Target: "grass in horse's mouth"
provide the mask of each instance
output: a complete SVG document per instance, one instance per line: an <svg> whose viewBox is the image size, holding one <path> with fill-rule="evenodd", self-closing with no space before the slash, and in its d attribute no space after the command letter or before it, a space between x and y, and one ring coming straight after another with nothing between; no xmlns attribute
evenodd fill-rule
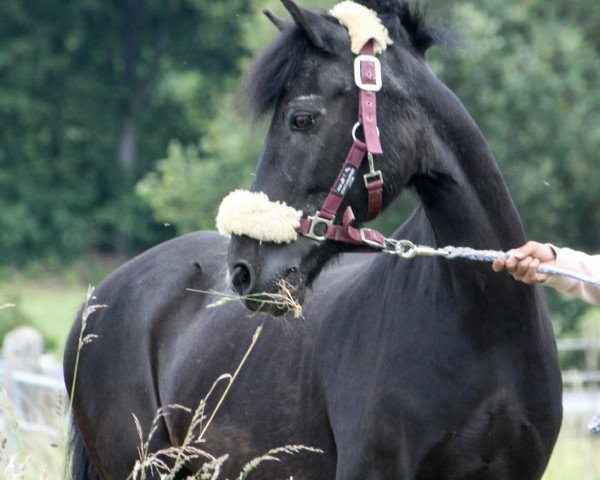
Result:
<svg viewBox="0 0 600 480"><path fill-rule="evenodd" d="M246 295L238 295L225 293L212 290L207 291L188 288L188 291L213 295L221 297L220 299L206 306L208 308L215 308L229 303L233 301L251 301L257 303L262 307L264 305L272 305L293 312L294 318L300 318L302 315L302 307L293 296L295 287L284 279L280 279L277 283L278 291L275 293L264 292Z"/></svg>

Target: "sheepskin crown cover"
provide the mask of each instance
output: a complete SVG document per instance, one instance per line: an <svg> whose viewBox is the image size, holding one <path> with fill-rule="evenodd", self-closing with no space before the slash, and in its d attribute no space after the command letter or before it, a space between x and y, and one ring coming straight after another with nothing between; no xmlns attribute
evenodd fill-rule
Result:
<svg viewBox="0 0 600 480"><path fill-rule="evenodd" d="M262 192L252 192L244 190L235 190L225 197L220 206L216 220L217 228L220 233L227 236L236 235L245 235L257 240L278 243L289 243L295 241L297 237L296 228L300 225L301 211L293 208L282 202L274 202L269 200L266 194Z"/></svg>
<svg viewBox="0 0 600 480"><path fill-rule="evenodd" d="M374 53L379 54L386 50L387 46L393 44L388 32L375 11L349 0L345 0L335 5L329 12L332 16L336 17L341 24L347 28L351 41L351 50L354 54L359 55L363 46L370 40L374 40Z"/></svg>
<svg viewBox="0 0 600 480"><path fill-rule="evenodd" d="M238 235L245 235L256 240L277 243L290 243L298 239L296 230L299 226L302 212L282 202L276 202L270 201L267 195L261 192L252 192L244 190L235 190L225 197L220 205L216 221L218 231L225 236ZM387 30L382 24L375 11L351 1L347 0L336 5L330 10L330 14L337 18L341 25L347 27L351 41L351 49L354 54L358 55L365 44L370 40L374 39L374 52L378 54L383 52L392 43Z"/></svg>

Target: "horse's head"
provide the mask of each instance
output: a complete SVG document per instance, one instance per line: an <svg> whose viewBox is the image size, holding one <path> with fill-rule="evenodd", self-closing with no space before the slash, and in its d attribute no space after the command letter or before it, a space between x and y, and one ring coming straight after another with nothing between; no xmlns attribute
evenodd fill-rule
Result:
<svg viewBox="0 0 600 480"><path fill-rule="evenodd" d="M419 166L418 146L425 127L416 120L418 113L412 96L425 76L433 77L422 58L432 39L402 2L378 2L393 5L388 9L374 5L379 13L352 2L343 2L327 13L305 10L289 0L282 0L294 21L287 22L268 15L282 32L255 63L246 78L244 93L260 115L273 111L271 124L250 192L237 191L224 200L217 221L220 230L232 236L229 252L229 274L233 290L243 295L277 291L280 280L285 280L301 302L305 290L328 260L340 252L359 246L375 245L382 240L359 226L387 205L402 189ZM281 315L286 308L246 301L247 308ZM345 159L353 154L355 160L345 165ZM357 122L359 108L363 111L359 126ZM355 61L359 54L367 54L363 60ZM381 156L379 138L384 149Z"/></svg>

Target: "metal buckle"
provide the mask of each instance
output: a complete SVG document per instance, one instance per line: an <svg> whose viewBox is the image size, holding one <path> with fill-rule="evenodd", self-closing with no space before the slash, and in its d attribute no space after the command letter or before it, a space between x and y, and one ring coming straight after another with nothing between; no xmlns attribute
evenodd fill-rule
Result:
<svg viewBox="0 0 600 480"><path fill-rule="evenodd" d="M382 86L381 65L379 60L377 57L370 55L358 55L354 61L354 77L356 85L361 89L367 91L379 91ZM363 83L361 75L361 62L370 62L374 64L375 68L375 73L374 84L367 84Z"/></svg>
<svg viewBox="0 0 600 480"><path fill-rule="evenodd" d="M365 228L361 228L359 229L361 241L365 244L371 247L379 249L383 249L385 248L385 244L381 244L372 240L367 239L365 236L365 232L368 231L372 231L371 229Z"/></svg>
<svg viewBox="0 0 600 480"><path fill-rule="evenodd" d="M407 259L411 259L417 256L436 256L445 257L449 255L449 252L443 248L439 248L417 245L408 240L398 240L395 246L396 254L402 258Z"/></svg>
<svg viewBox="0 0 600 480"><path fill-rule="evenodd" d="M320 224L324 224L328 226L333 224L333 219L330 220L320 217L320 213L318 210L315 215L306 217L311 221L310 227L308 233L303 235L314 240L321 241L325 240L325 234L327 230L327 226L323 235L317 235L314 231L316 226Z"/></svg>
<svg viewBox="0 0 600 480"><path fill-rule="evenodd" d="M369 183L374 180L378 180L383 181L382 172L379 170L376 171L368 173L363 176L363 177L366 189L367 188L369 187Z"/></svg>
<svg viewBox="0 0 600 480"><path fill-rule="evenodd" d="M355 142L358 140L356 135L357 131L358 128L362 126L363 125L359 122L356 122L352 130L352 137ZM377 135L380 136L380 132L378 127L376 127Z"/></svg>

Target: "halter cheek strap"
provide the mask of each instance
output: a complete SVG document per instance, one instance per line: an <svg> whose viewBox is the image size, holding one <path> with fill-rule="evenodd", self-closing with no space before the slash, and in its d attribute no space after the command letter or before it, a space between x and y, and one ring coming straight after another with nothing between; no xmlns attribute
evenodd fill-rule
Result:
<svg viewBox="0 0 600 480"><path fill-rule="evenodd" d="M352 131L354 141L336 180L321 207L314 215L300 219L300 225L295 229L299 234L318 241L331 240L374 248L384 248L386 239L378 232L371 229L353 227L352 223L355 217L350 206L345 209L341 225L333 223L340 206L353 183L357 172L366 157L368 160L369 172L362 177L368 194L368 221L374 218L381 212L383 192L383 179L381 171L375 170L373 155L379 155L383 153L379 137L376 112L376 92L381 89L382 81L380 61L373 54L373 40L369 40L362 48L354 63L354 74L355 82L359 89L358 121ZM356 137L356 130L361 126L364 133L364 142Z"/></svg>

